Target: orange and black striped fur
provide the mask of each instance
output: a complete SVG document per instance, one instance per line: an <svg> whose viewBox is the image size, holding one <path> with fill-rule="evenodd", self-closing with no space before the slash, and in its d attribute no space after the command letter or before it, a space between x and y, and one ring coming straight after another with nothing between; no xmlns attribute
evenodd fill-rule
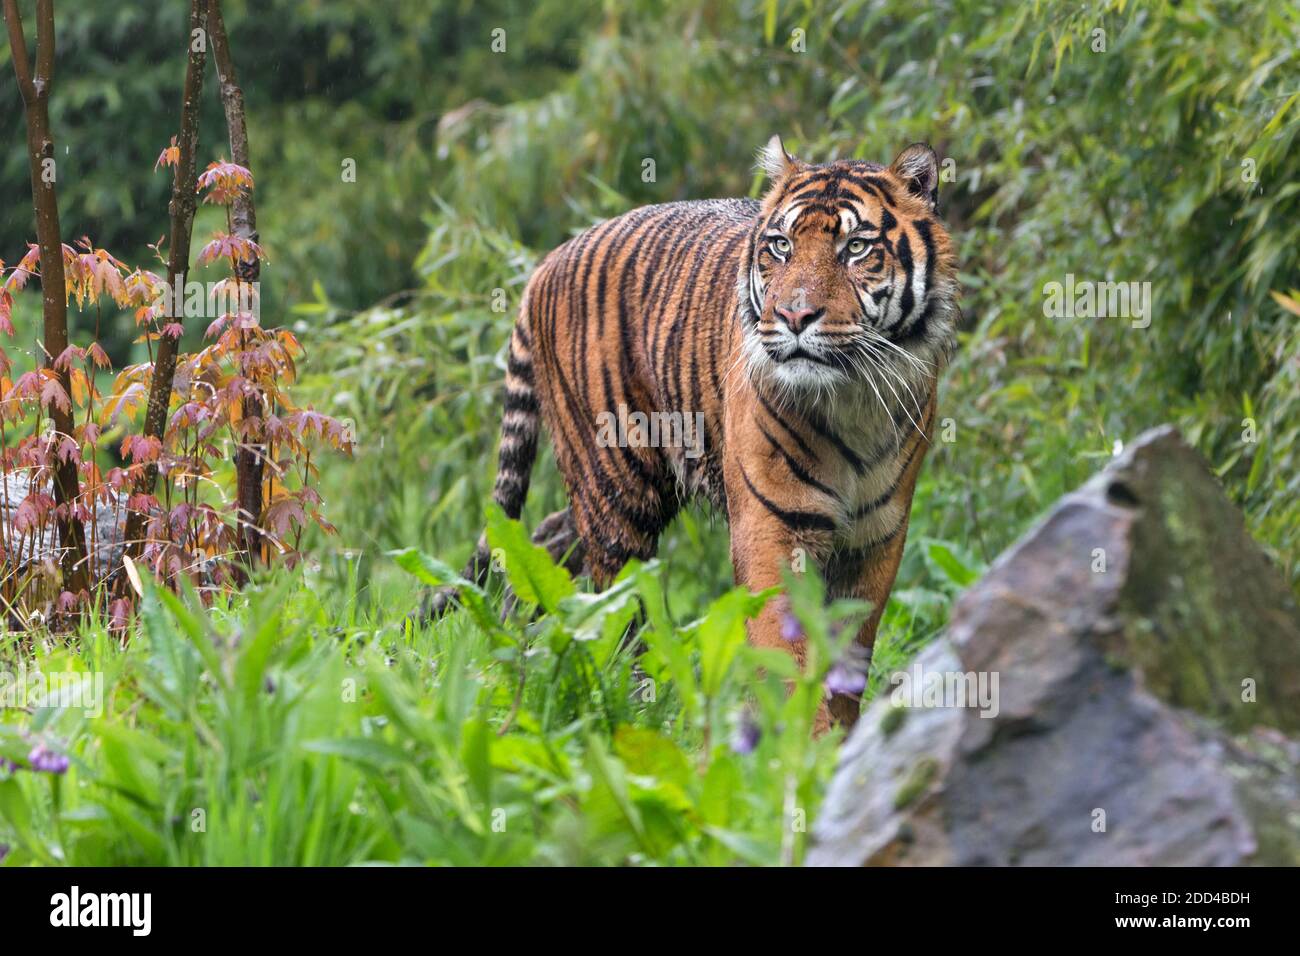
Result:
<svg viewBox="0 0 1300 956"><path fill-rule="evenodd" d="M547 255L526 287L510 346L499 470L493 496L511 518L520 516L538 443L539 417L546 422L569 493L570 507L546 519L535 537L604 587L630 558L652 557L660 534L689 497L702 494L728 517L735 579L755 590L779 584L783 566L817 562L833 595L865 598L876 608L858 637L869 648L900 562L916 478L933 431L937 378L953 347L957 314L955 266L948 233L936 214L938 172L935 154L927 145L911 145L888 167L858 160L809 165L790 156L775 136L760 159L773 182L764 199L680 202L640 208L591 228ZM609 415L681 413L703 423L698 445L609 441ZM751 623L750 639L757 645L788 648L802 660L803 648L780 637L782 602L776 601ZM836 696L820 721L855 719L858 702ZM488 565L484 542L465 575L483 579ZM432 610L441 611L450 595L439 594Z"/></svg>

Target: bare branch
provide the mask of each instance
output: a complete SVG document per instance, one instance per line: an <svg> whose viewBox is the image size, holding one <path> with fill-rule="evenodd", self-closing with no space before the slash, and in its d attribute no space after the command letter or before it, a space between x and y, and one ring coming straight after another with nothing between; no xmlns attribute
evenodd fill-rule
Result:
<svg viewBox="0 0 1300 956"><path fill-rule="evenodd" d="M222 13L220 0L209 0L209 22L214 65L220 82L220 89L227 125L232 162L251 170L243 93L239 85ZM262 445L242 441L237 444L234 459L244 552L249 563L255 562L261 550L261 533L259 527L263 504L263 464L265 449ZM256 243L259 237L256 227L256 212L252 189L240 191L231 206L231 230L238 236ZM237 277L240 282L257 282L260 275L260 259L255 254L237 264ZM245 398L241 404L244 420L266 414L255 398Z"/></svg>
<svg viewBox="0 0 1300 956"><path fill-rule="evenodd" d="M48 90L53 78L55 55L55 36L53 0L37 0L36 74L33 80L38 96L44 90Z"/></svg>
<svg viewBox="0 0 1300 956"><path fill-rule="evenodd" d="M55 184L54 144L48 110L55 42L52 0L39 0L37 11L37 76L33 80L16 0L5 0L4 8L16 73L24 97L28 152L38 246L40 251L40 277L43 301L43 350L47 369L68 347L67 300L61 230ZM84 526L71 510L80 493L77 462L57 457L54 469L54 498L63 511L58 523L64 587L76 593L89 588L89 578ZM71 409L62 409L56 401L49 408L50 418L58 435L72 436L76 427ZM71 396L70 374L66 368L56 373L64 393Z"/></svg>
<svg viewBox="0 0 1300 956"><path fill-rule="evenodd" d="M184 84L180 133L177 140L179 158L176 164L170 203L170 231L167 282L183 289L189 266L191 239L196 206L196 173L201 95L209 30L207 0L192 0L186 40L188 55ZM165 334L159 338L142 435L164 441L179 344L177 337ZM132 558L138 557L143 549L144 512L134 510L129 513L125 534ZM156 485L158 464L150 461L135 486L137 494L152 494ZM183 296L174 296L168 323L183 323Z"/></svg>
<svg viewBox="0 0 1300 956"><path fill-rule="evenodd" d="M16 0L4 0L4 13L12 54L12 59L21 93L25 103L29 104L35 97L28 51L26 44L21 16Z"/></svg>

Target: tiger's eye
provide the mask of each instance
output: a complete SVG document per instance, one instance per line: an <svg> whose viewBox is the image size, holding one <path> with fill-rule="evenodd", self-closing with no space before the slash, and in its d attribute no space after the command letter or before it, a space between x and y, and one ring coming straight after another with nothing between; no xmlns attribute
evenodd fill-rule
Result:
<svg viewBox="0 0 1300 956"><path fill-rule="evenodd" d="M783 255L788 254L791 248L791 244L788 238L781 236L774 236L770 241L771 248L776 252Z"/></svg>
<svg viewBox="0 0 1300 956"><path fill-rule="evenodd" d="M865 239L855 238L849 241L847 245L847 250L849 254L854 256L864 253L869 247L868 243Z"/></svg>

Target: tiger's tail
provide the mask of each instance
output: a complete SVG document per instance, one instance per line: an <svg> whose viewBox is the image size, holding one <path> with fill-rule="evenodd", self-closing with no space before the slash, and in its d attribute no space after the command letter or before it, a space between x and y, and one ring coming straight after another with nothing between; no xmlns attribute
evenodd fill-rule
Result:
<svg viewBox="0 0 1300 956"><path fill-rule="evenodd" d="M505 394L497 472L492 497L508 517L516 520L520 517L530 484L531 472L536 456L540 426L540 405L536 393L528 309L529 296L527 289L510 340L505 381ZM461 576L481 586L486 582L491 564L490 549L485 532L480 537L475 550ZM433 592L426 597L422 618L428 620L439 618L456 598L456 588L446 587Z"/></svg>

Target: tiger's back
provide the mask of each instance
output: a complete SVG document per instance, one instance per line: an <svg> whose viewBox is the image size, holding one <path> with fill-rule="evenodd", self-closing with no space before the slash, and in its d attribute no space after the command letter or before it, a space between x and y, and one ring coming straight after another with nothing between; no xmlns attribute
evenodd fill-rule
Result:
<svg viewBox="0 0 1300 956"><path fill-rule="evenodd" d="M702 493L722 505L720 441L725 377L736 370L724 364L735 350L736 273L759 204L752 200L711 200L646 206L602 223L561 245L542 261L526 288L511 356L520 366L530 361L534 387L567 484L579 528L599 537L619 567L629 556L649 557L655 539L688 494ZM619 568L591 568L596 575Z"/></svg>

